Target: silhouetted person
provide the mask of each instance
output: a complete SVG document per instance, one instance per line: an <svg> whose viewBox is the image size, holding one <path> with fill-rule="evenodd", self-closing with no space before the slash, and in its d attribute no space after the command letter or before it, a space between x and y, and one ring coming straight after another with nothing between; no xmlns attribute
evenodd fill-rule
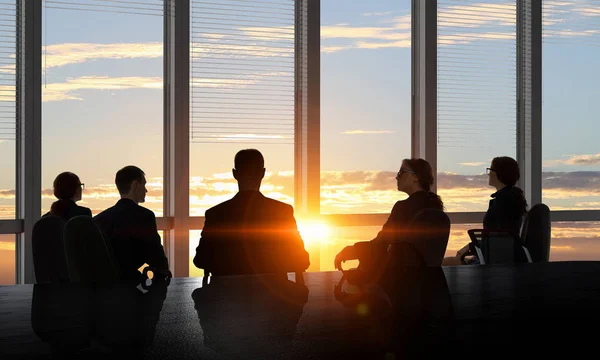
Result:
<svg viewBox="0 0 600 360"><path fill-rule="evenodd" d="M144 349L152 345L156 327L167 291L168 282L158 278L143 292L136 287L137 282L123 282L109 286L97 287L81 283L51 284L34 284L31 308L31 321L33 330L41 340L48 343L53 353L60 358L87 358L91 355L84 353L91 345L91 340L95 339L102 345L114 350L113 355L127 355L128 360L140 355Z"/></svg>
<svg viewBox="0 0 600 360"><path fill-rule="evenodd" d="M350 327L345 335L353 347L363 348L370 353L369 358L387 358L394 354L396 358L430 358L424 355L432 355L437 348L441 354L441 345L450 345L452 342L450 338L453 314L451 297L444 273L440 266L433 267L427 265L424 258L414 245L408 242L402 241L395 244L397 252L397 262L386 269L386 273L375 283L371 279L360 276L361 269L346 270L334 290L334 296L342 305L348 308L353 323L364 322L364 327Z"/></svg>
<svg viewBox="0 0 600 360"><path fill-rule="evenodd" d="M125 278L138 279L140 275L138 270L142 265L147 264L155 269L156 274L169 276L168 263L157 229L155 213L137 204L144 202L147 191L145 186L146 182L144 171L135 166L126 166L117 172L115 181L121 198L114 206L103 211L94 218L98 223L111 244L122 274Z"/></svg>
<svg viewBox="0 0 600 360"><path fill-rule="evenodd" d="M92 216L91 210L89 208L78 206L76 202L82 200L82 191L84 188L84 184L80 182L79 176L71 172L63 172L56 177L53 183L53 191L54 195L58 200L53 203L49 212L43 216L54 215L61 217L66 221L75 216L83 215Z"/></svg>
<svg viewBox="0 0 600 360"><path fill-rule="evenodd" d="M293 341L297 326L308 298L309 290L305 285L299 284L273 274L239 277L221 277L211 278L210 283L195 290L192 295L204 337L204 346L216 352L224 358L247 359L286 359L291 357Z"/></svg>
<svg viewBox="0 0 600 360"><path fill-rule="evenodd" d="M239 192L232 198L206 211L204 226L194 260L195 266L205 270L206 274L219 275L301 272L309 267L309 256L305 249L293 215L293 209L290 205L265 197L259 190L265 172L263 155L256 149L246 149L238 152L235 157L233 175L238 182Z"/></svg>
<svg viewBox="0 0 600 360"><path fill-rule="evenodd" d="M520 178L520 172L518 162L509 157L497 157L492 160L490 167L486 169L486 173L489 177L488 184L498 190L490 196L493 198L489 201L489 206L483 221L483 229L494 232L506 232L512 235L516 239L520 239L520 230L524 216L527 211L527 203L523 191L515 185ZM468 244L460 249L455 257L449 257L444 259L443 265L457 265L461 264L461 256L470 250ZM478 263L476 259L473 263Z"/></svg>
<svg viewBox="0 0 600 360"><path fill-rule="evenodd" d="M388 219L374 240L361 242L346 247L335 256L334 264L337 269L342 269L342 262L358 259L360 263L359 268L375 271L376 268L380 270L385 266L386 251L391 243L399 241L411 241L414 237L411 233L410 225L414 217L421 211L425 209L436 209L443 210L443 202L438 195L430 191L434 181L432 170L428 162L423 159L404 159L396 178L398 190L406 193L410 196L405 200L398 201L394 206Z"/></svg>

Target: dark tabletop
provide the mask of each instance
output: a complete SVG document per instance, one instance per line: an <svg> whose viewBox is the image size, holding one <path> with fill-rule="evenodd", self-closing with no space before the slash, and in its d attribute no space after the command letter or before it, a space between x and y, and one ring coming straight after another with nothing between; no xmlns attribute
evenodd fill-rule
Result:
<svg viewBox="0 0 600 360"><path fill-rule="evenodd" d="M236 276L211 279L206 285L201 278L175 278L169 284L156 282L146 288L135 284L90 287L77 284L52 285L48 284L6 286L0 288L0 359L51 358L113 358L125 354L127 358L186 359L282 359L381 358L385 359L503 355L517 357L554 354L561 349L574 353L595 349L599 338L596 329L600 319L600 262L556 262L543 264L469 266L436 268L403 268L374 284L353 285L341 280L341 272L304 273L304 285L291 274L288 279L270 276Z"/></svg>

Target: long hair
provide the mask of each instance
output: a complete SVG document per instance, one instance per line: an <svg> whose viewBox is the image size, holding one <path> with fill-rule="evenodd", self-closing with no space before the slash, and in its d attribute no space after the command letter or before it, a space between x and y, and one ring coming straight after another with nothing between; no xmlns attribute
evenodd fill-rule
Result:
<svg viewBox="0 0 600 360"><path fill-rule="evenodd" d="M67 208L69 203L68 201L74 197L81 185L79 177L75 174L71 172L63 172L56 177L53 183L53 191L54 195L58 200L51 205L50 213L54 215L63 216Z"/></svg>
<svg viewBox="0 0 600 360"><path fill-rule="evenodd" d="M517 199L520 206L521 215L527 211L527 207L528 205L523 190L516 186L516 184L520 178L520 169L517 161L510 157L503 156L501 157L496 157L492 160L491 167L496 174L497 177L500 182L505 185L512 188L511 190Z"/></svg>
<svg viewBox="0 0 600 360"><path fill-rule="evenodd" d="M419 158L413 158L409 159L404 159L403 162L407 165L414 171L421 186L424 190L428 192L429 197L434 199L439 205L439 209L444 209L443 202L441 197L431 191L431 187L433 186L434 182L434 178L432 169L430 164L426 160Z"/></svg>

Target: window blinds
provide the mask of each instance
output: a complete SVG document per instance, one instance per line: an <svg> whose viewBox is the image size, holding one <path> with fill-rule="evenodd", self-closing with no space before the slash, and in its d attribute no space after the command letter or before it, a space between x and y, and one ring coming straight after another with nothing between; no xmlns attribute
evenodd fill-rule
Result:
<svg viewBox="0 0 600 360"><path fill-rule="evenodd" d="M516 148L516 18L517 14L515 1L501 1L495 0L484 2L465 0L439 0L438 5L438 147L471 147Z"/></svg>
<svg viewBox="0 0 600 360"><path fill-rule="evenodd" d="M18 12L17 5L17 1L3 0L0 3L0 141L7 140L16 140L17 109L16 92L18 79L17 72L17 57L19 48L20 48L17 36L17 18Z"/></svg>
<svg viewBox="0 0 600 360"><path fill-rule="evenodd" d="M190 93L191 141L205 143L241 143L294 144L295 87L295 33L296 5L294 0L192 0L191 4Z"/></svg>
<svg viewBox="0 0 600 360"><path fill-rule="evenodd" d="M158 16L162 16L165 0L44 0L44 7L48 9L54 9L80 11L94 12L115 13L138 15Z"/></svg>

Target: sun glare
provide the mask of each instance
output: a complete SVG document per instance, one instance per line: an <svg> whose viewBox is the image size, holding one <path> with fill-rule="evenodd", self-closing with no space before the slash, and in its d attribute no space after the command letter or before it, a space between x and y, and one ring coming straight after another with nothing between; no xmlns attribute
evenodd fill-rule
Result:
<svg viewBox="0 0 600 360"><path fill-rule="evenodd" d="M318 221L298 221L298 228L303 240L307 244L319 244L327 241L331 233L331 231L328 225L322 222Z"/></svg>

